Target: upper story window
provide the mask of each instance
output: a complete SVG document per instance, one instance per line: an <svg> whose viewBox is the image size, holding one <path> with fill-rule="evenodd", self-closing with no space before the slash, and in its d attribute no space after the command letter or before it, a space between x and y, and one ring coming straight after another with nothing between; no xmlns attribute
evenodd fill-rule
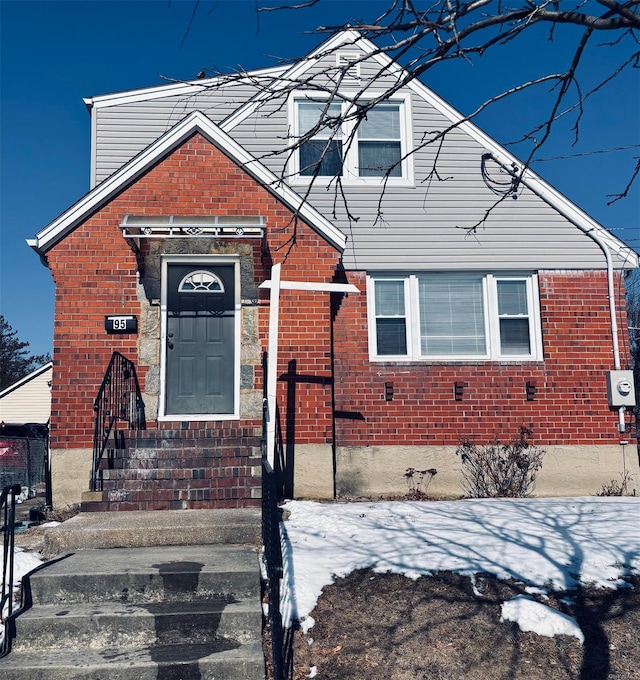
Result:
<svg viewBox="0 0 640 680"><path fill-rule="evenodd" d="M462 273L419 273L421 274L374 275L368 276L369 324L370 357L377 360L542 360L542 351L537 280L536 275L503 275Z"/></svg>
<svg viewBox="0 0 640 680"><path fill-rule="evenodd" d="M332 177L342 174L342 159L343 155L342 144L341 128L327 125L314 131L312 136L301 143L298 151L299 155L299 173L303 176L327 176ZM326 104L308 101L298 102L297 112L298 118L298 135L301 137L314 130L321 118L337 120L341 114L341 104Z"/></svg>
<svg viewBox="0 0 640 680"><path fill-rule="evenodd" d="M402 142L400 120L400 104L389 103L377 105L369 111L358 127L357 132L358 162L357 169L359 177L384 177L388 172L390 177L402 177Z"/></svg>
<svg viewBox="0 0 640 680"><path fill-rule="evenodd" d="M409 148L410 129L409 100L405 97L375 105L362 116L358 115L352 103L335 101L331 102L301 96L293 99L291 111L294 135L301 141L292 161L294 176L300 178L316 177L323 178L341 177L344 182L358 183L384 180L393 183L411 183L413 179L410 159L407 155Z"/></svg>

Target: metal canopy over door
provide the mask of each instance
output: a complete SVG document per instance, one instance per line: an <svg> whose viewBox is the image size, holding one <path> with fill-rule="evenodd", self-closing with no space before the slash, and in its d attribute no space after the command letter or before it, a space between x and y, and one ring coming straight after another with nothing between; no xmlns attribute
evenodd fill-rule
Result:
<svg viewBox="0 0 640 680"><path fill-rule="evenodd" d="M234 414L235 328L235 273L233 264L189 264L168 264L167 273L166 399L166 414Z"/></svg>

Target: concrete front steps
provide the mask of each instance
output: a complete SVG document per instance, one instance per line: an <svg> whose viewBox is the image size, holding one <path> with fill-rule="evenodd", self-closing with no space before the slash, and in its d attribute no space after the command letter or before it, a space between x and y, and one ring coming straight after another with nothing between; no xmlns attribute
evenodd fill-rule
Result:
<svg viewBox="0 0 640 680"><path fill-rule="evenodd" d="M48 557L54 557L72 551L99 548L181 546L230 544L249 545L258 548L261 544L261 511L258 507L237 509L184 510L111 512L82 512L59 525L47 528L44 532L41 552Z"/></svg>
<svg viewBox="0 0 640 680"><path fill-rule="evenodd" d="M31 607L16 617L12 625L13 641L11 653L0 661L0 676L5 680L192 680L264 680L265 670L261 639L262 620L258 558L255 548L238 545L194 545L80 550L54 560L28 577L26 588Z"/></svg>

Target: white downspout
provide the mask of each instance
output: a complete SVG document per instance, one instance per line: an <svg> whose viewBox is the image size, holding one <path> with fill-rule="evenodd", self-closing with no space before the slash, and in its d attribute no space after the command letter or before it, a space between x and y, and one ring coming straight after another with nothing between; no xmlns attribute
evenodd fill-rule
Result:
<svg viewBox="0 0 640 680"><path fill-rule="evenodd" d="M612 336L614 366L614 370L620 370L621 366L618 336L618 326L615 305L615 290L613 276L613 264L610 250L593 228L586 228L580 224L566 211L553 200L552 206L569 221L597 244L605 256L607 268L607 280L610 320ZM513 169L499 161L493 154L489 154L492 159L509 174L525 185L534 193L549 202L542 187L533 186L528 182L526 177L515 173ZM618 429L621 434L626 431L625 418L625 407L621 406L618 411Z"/></svg>
<svg viewBox="0 0 640 680"><path fill-rule="evenodd" d="M607 276L608 294L612 336L613 344L614 370L621 370L619 346L617 316L615 306L615 290L613 276L613 265L610 250L602 240L593 230L583 230L583 232L595 242L601 249L605 255L607 266ZM626 431L625 418L625 406L620 406L618 410L618 429L621 434Z"/></svg>

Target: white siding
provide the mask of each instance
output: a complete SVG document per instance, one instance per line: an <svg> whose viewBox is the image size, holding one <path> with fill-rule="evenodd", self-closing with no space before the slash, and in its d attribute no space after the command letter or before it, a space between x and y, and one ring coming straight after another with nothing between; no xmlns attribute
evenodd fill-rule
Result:
<svg viewBox="0 0 640 680"><path fill-rule="evenodd" d="M383 191L380 183L344 185L349 212L359 219L350 222L342 198L325 182L318 181L310 188L286 176L287 153L273 153L287 147L290 123L286 98L272 96L260 103L230 131L231 136L269 168L294 186L312 205L339 227L348 238L343 264L349 269L381 270L398 269L470 269L491 270L557 268L568 269L605 268L604 256L593 241L541 198L526 188L519 189L517 201L510 197L495 205L499 197L483 182L480 160L487 149L461 129L450 130L441 144L436 135L451 127L451 121L413 89L408 98L412 105L413 149L412 161L415 175L414 186L387 186ZM259 91L256 87L238 85L205 91L188 97L172 96L97 109L97 179L104 179L190 112L199 109L218 124ZM360 64L361 88L371 79L378 85L390 86L396 77L381 74L378 62ZM303 75L305 80L323 67L319 63ZM330 55L328 63L335 64L335 55Z"/></svg>
<svg viewBox="0 0 640 680"><path fill-rule="evenodd" d="M93 151L96 156L96 173L93 184L100 183L181 120L195 110L199 110L218 124L256 93L256 86L239 85L226 85L218 89L207 89L194 95L162 97L136 102L96 108L92 114L96 119L96 145Z"/></svg>
<svg viewBox="0 0 640 680"><path fill-rule="evenodd" d="M442 146L437 142L418 148L422 140L449 126L450 122L425 102L412 93L415 184L410 187L387 186L383 191L380 183L368 185L345 185L349 212L359 218L357 222L349 221L343 200L334 188L318 180L310 191L309 200L314 207L330 218L349 237L343 263L347 269L381 270L405 268L410 261L412 269L487 269L604 268L604 255L593 242L546 202L525 188L519 190L517 201L510 197L491 210L485 222L472 233L467 231L483 220L485 214L499 199L485 184L480 171L482 154L487 150L460 130L453 130L447 134ZM234 138L278 175L282 174L286 157L282 155L273 156L274 140L282 139L288 125L285 107L272 99L231 132ZM305 186L295 185L299 191L305 191Z"/></svg>
<svg viewBox="0 0 640 680"><path fill-rule="evenodd" d="M51 410L51 393L50 382L52 378L52 367L20 385L14 389L8 388L0 398L0 421L9 424L17 424L34 423L45 424L49 421Z"/></svg>

